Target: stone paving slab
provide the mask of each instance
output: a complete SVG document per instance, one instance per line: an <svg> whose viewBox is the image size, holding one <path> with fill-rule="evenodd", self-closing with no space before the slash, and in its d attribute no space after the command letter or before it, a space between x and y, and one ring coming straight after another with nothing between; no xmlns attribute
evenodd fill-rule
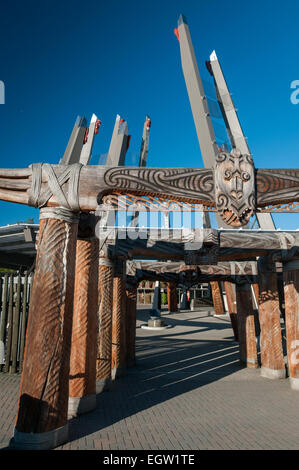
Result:
<svg viewBox="0 0 299 470"><path fill-rule="evenodd" d="M299 450L299 393L290 389L288 379L272 380L261 377L258 369L248 369L241 367L238 357L238 345L234 340L229 321L224 318L215 318L211 310L203 309L196 311L165 315L165 322L171 326L168 330L155 332L139 328L148 319L148 311L140 309L138 313L137 330L137 367L127 370L127 375L114 383L110 391L97 394L97 409L70 422L70 441L56 449L69 450L269 450ZM7 447L12 436L16 417L20 376L1 373L0 378L0 449Z"/></svg>

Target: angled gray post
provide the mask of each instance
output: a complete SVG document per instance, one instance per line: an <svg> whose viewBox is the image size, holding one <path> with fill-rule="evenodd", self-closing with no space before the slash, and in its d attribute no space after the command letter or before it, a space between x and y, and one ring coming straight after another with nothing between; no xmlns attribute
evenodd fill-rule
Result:
<svg viewBox="0 0 299 470"><path fill-rule="evenodd" d="M128 134L128 126L127 122L121 119L119 115L117 115L114 128L110 145L107 158L106 166L124 166L125 157L128 147L129 140L130 136Z"/></svg>
<svg viewBox="0 0 299 470"><path fill-rule="evenodd" d="M182 67L192 112L203 161L206 168L212 168L215 163L216 157L219 152L211 119L207 100L205 94L196 59L189 29L186 19L182 14L178 21L178 37L179 41ZM224 228L231 228L224 223L220 217L216 215L218 226ZM210 225L209 215L204 215L203 219L206 227Z"/></svg>
<svg viewBox="0 0 299 470"><path fill-rule="evenodd" d="M145 167L147 163L147 158L149 146L149 135L151 124L151 120L146 114L143 130L141 146L139 161L139 166L141 167ZM135 211L133 215L132 220L130 226L133 227L137 227L139 219L139 212Z"/></svg>
<svg viewBox="0 0 299 470"><path fill-rule="evenodd" d="M210 64L213 77L218 101L223 117L231 143L232 147L240 150L242 154L251 154L247 140L244 135L236 110L218 59L215 51L214 50L210 56ZM276 229L271 214L265 213L263 214L256 214L256 215L260 228L267 229Z"/></svg>
<svg viewBox="0 0 299 470"><path fill-rule="evenodd" d="M215 156L219 153L211 120L209 110L197 64L188 25L185 17L181 15L178 21L178 31L181 57L182 67L194 121L203 160L205 168L211 168L215 163Z"/></svg>
<svg viewBox="0 0 299 470"><path fill-rule="evenodd" d="M77 118L72 132L63 156L59 162L59 164L66 165L79 162L83 144L85 134L87 126L87 122L85 118L78 116Z"/></svg>
<svg viewBox="0 0 299 470"><path fill-rule="evenodd" d="M95 114L93 114L91 118L87 139L82 148L79 160L83 165L87 165L89 162L91 158L92 148L93 148L94 138L98 130L98 128L100 124L100 122Z"/></svg>
<svg viewBox="0 0 299 470"><path fill-rule="evenodd" d="M148 152L149 142L149 135L151 123L150 117L146 116L144 124L142 139L142 141L140 153L139 166L141 167L145 167L146 165Z"/></svg>

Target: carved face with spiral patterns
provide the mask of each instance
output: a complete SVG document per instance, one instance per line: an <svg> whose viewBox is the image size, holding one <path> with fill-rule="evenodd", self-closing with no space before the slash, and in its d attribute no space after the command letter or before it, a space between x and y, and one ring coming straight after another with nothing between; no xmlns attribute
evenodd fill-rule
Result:
<svg viewBox="0 0 299 470"><path fill-rule="evenodd" d="M215 175L215 187L216 207L224 222L229 225L239 227L247 224L250 217L255 213L255 201L254 164L251 156L247 155L242 155L239 150L233 149L230 154L222 151L216 158Z"/></svg>

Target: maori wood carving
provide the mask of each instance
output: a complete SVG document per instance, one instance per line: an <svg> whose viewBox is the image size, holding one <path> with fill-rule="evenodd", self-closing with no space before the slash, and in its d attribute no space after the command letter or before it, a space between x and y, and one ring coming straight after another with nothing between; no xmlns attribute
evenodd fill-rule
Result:
<svg viewBox="0 0 299 470"><path fill-rule="evenodd" d="M285 207L280 208L280 204L289 205L289 210L296 210L296 203L299 203L299 169L283 169L255 170L251 158L243 154L239 158L236 150L230 154L224 153L219 154L215 169L155 168L127 167L116 167L108 168L95 166L77 167L74 171L68 165L68 172L65 165L44 165L31 167L27 169L0 169L0 199L22 204L55 207L76 207L81 211L95 211L105 195L113 193L132 194L176 201L184 201L190 204L202 204L205 210L217 210L227 223L233 226L241 226L247 223L249 217L256 211L269 212L272 206L275 211L286 211ZM47 178L51 174L50 186Z"/></svg>
<svg viewBox="0 0 299 470"><path fill-rule="evenodd" d="M222 152L216 157L215 176L215 201L217 210L226 224L233 226L241 226L247 224L250 218L255 212L255 175L253 161L250 155L242 155L237 149L233 149L230 154Z"/></svg>

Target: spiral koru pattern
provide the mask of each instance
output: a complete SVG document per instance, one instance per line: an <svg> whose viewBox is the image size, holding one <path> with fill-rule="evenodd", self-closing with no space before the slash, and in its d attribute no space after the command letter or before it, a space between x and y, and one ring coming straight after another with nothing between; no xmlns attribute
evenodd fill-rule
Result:
<svg viewBox="0 0 299 470"><path fill-rule="evenodd" d="M172 197L178 200L185 200L207 204L213 203L214 195L214 186L213 171L210 169L206 169L146 168L117 168L108 169L105 173L104 178L105 183L108 187L117 189L119 191L134 191L141 194L148 195L163 195L170 198Z"/></svg>

